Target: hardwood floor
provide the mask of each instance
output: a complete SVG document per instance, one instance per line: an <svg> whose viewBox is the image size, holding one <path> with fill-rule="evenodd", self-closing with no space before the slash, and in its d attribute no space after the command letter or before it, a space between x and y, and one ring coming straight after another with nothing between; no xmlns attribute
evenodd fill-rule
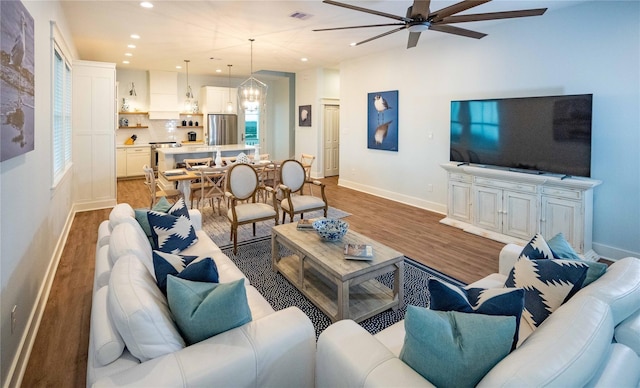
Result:
<svg viewBox="0 0 640 388"><path fill-rule="evenodd" d="M36 340L27 367L22 386L27 387L85 387L95 250L98 225L109 216L110 209L76 213L55 277ZM383 243L418 261L467 283L472 282L498 270L498 253L504 244L473 235L439 223L442 215L337 186L337 177L323 179L330 205L353 214L346 218L351 228ZM148 206L149 195L141 179L118 181L118 202L127 202L135 208Z"/></svg>

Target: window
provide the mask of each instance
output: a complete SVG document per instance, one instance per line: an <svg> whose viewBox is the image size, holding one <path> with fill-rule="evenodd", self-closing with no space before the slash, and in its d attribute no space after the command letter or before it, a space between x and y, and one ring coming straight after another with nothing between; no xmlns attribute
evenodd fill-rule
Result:
<svg viewBox="0 0 640 388"><path fill-rule="evenodd" d="M52 101L53 123L52 133L53 145L52 153L53 179L53 186L57 185L71 165L72 159L72 119L71 115L72 99L72 71L69 62L58 45L54 44L53 73L53 97Z"/></svg>

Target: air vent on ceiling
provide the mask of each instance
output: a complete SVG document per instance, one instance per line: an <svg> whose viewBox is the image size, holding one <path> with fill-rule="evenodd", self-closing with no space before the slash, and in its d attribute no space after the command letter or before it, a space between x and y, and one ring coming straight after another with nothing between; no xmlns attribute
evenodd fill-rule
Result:
<svg viewBox="0 0 640 388"><path fill-rule="evenodd" d="M298 19L303 20L309 19L312 15L301 12L295 12L288 16Z"/></svg>

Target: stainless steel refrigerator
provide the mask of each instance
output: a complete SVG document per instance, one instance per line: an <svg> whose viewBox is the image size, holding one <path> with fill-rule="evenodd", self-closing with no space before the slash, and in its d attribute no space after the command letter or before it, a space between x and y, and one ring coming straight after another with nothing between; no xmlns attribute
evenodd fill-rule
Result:
<svg viewBox="0 0 640 388"><path fill-rule="evenodd" d="M205 143L209 145L217 145L238 144L238 123L236 114L209 114L208 117L207 126L205 132Z"/></svg>

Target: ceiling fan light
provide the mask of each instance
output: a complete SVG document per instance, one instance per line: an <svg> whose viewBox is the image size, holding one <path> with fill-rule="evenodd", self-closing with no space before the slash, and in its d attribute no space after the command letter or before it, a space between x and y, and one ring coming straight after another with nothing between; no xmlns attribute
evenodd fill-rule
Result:
<svg viewBox="0 0 640 388"><path fill-rule="evenodd" d="M413 24L408 27L410 28L408 28L410 32L423 32L428 30L431 24L432 23L426 22L421 22L419 23Z"/></svg>

